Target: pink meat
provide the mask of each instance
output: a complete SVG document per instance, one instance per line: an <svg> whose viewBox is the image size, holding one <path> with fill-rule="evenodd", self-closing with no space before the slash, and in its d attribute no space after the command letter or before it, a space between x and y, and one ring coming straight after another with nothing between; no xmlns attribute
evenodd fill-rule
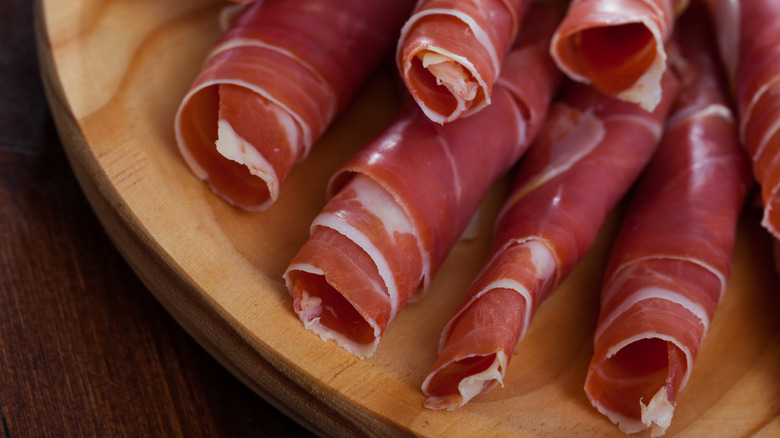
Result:
<svg viewBox="0 0 780 438"><path fill-rule="evenodd" d="M747 158L738 141L736 125L704 11L693 7L683 17L678 30L684 58L676 66L681 78L681 93L669 122L661 147L641 179L613 250L605 276L601 310L594 342L595 348L584 389L592 404L628 434L650 428L652 436L662 435L670 423L678 394L685 386L701 344L729 278L737 223L751 177Z"/></svg>
<svg viewBox="0 0 780 438"><path fill-rule="evenodd" d="M238 15L225 18L230 27L211 52L202 71L181 103L175 122L176 139L182 155L196 176L207 181L214 192L232 204L247 210L261 210L267 208L277 199L281 185L294 164L307 156L310 148L358 90L393 43L412 6L412 0L385 2L370 2L362 0L343 0L324 3L312 0L263 0L230 10Z"/></svg>
<svg viewBox="0 0 780 438"><path fill-rule="evenodd" d="M735 80L739 59L740 27L740 4L741 0L698 0L704 3L708 10L713 26L713 34L717 43L719 53L727 78L730 83Z"/></svg>
<svg viewBox="0 0 780 438"><path fill-rule="evenodd" d="M590 248L606 216L639 175L658 145L666 115L676 91L676 81L670 74L666 74L663 83L664 97L654 111L649 113L633 104L611 98L586 85L571 83L561 101L553 106L550 117L522 163L515 186L496 223L493 243L488 262L469 289L442 333L438 358L421 387L427 398L425 406L432 409L457 409L474 397L501 385L515 347L524 335L537 308L555 289Z"/></svg>
<svg viewBox="0 0 780 438"><path fill-rule="evenodd" d="M740 116L740 132L741 138L751 157L754 176L761 186L761 191L764 207L763 225L775 238L780 239L780 117L780 46L776 43L780 34L780 2L773 0L741 0L739 17L741 18L739 48L739 61L736 78L738 111Z"/></svg>
<svg viewBox="0 0 780 438"><path fill-rule="evenodd" d="M296 311L305 325L325 339L335 339L339 345L361 358L371 356L388 324L418 290L424 291L440 265L465 228L487 190L525 151L541 126L560 77L545 49L560 16L558 9L540 8L534 11L513 51L507 57L504 70L493 95L493 104L474 116L443 125L431 122L416 105L408 105L388 128L347 163L332 179L329 188L331 199L312 225L310 238L288 267L285 276Z"/></svg>
<svg viewBox="0 0 780 438"><path fill-rule="evenodd" d="M517 34L520 23L531 0L420 0L402 30L397 49L396 58L399 70L411 94L425 114L436 123L446 123L479 111L491 102L491 95L506 55Z"/></svg>
<svg viewBox="0 0 780 438"><path fill-rule="evenodd" d="M551 45L551 53L558 66L572 79L592 85L606 94L637 104L650 111L661 101L661 80L666 67L667 55L664 46L673 32L675 14L687 6L688 0L572 0L567 15L555 35Z"/></svg>

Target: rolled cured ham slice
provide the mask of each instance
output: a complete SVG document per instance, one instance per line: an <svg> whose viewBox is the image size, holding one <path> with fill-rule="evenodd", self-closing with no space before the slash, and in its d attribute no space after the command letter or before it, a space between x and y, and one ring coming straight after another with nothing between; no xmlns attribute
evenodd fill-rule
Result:
<svg viewBox="0 0 780 438"><path fill-rule="evenodd" d="M183 157L196 176L207 181L214 192L235 206L248 210L265 210L277 199L281 185L295 163L305 158L314 143L362 85L379 61L392 46L404 21L412 9L412 0L386 1L344 0L328 2L309 0L265 0L237 6L224 20L231 26L211 51L203 69L182 101L175 120L176 139Z"/></svg>
<svg viewBox="0 0 780 438"><path fill-rule="evenodd" d="M661 100L661 80L667 64L665 46L672 33L676 14L686 7L688 0L572 0L567 14L553 38L550 50L557 65L569 77L577 81L590 84L606 94L637 104L651 111Z"/></svg>
<svg viewBox="0 0 780 438"><path fill-rule="evenodd" d="M762 224L776 239L780 239L780 117L780 47L776 42L780 36L780 2L772 0L741 0L740 5L740 26L739 63L737 77L737 101L740 118L740 132L741 138L752 159L753 173L760 185L764 208Z"/></svg>
<svg viewBox="0 0 780 438"><path fill-rule="evenodd" d="M554 104L544 128L524 159L513 190L497 219L494 238L488 261L469 289L442 333L438 357L422 386L426 408L455 410L474 397L487 392L501 384L516 345L523 337L537 308L550 295L590 248L606 216L635 180L657 147L676 84L670 73L663 80L664 96L652 114L633 104L611 98L586 85L571 82L561 102Z"/></svg>
<svg viewBox="0 0 780 438"><path fill-rule="evenodd" d="M516 36L526 10L532 0L421 0L402 29L397 49L396 60L400 72L411 94L425 114L436 123L446 123L479 111L491 102L491 94L505 57Z"/></svg>
<svg viewBox="0 0 780 438"><path fill-rule="evenodd" d="M534 10L514 49L507 57L503 73L494 91L493 104L474 116L443 125L430 121L415 104L408 104L389 127L348 162L332 179L329 185L330 200L313 222L309 239L292 261L284 275L296 311L306 327L319 334L324 340L333 339L343 348L361 358L372 356L387 326L417 291L415 298L427 289L436 271L471 219L488 188L522 155L542 124L560 76L545 49L561 15L560 9L540 8Z"/></svg>
<svg viewBox="0 0 780 438"><path fill-rule="evenodd" d="M658 152L640 180L614 247L605 275L600 314L594 339L595 349L585 383L585 391L592 404L628 434L650 429L653 437L664 434L672 419L677 396L687 383L696 357L729 278L737 223L751 179L748 160L738 140L736 122L733 115L706 21L706 13L692 7L683 17L678 28L686 63L681 65L681 93Z"/></svg>

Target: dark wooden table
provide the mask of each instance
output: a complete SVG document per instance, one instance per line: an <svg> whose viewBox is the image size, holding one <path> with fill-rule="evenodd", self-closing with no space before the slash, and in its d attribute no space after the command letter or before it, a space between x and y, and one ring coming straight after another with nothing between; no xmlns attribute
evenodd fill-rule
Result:
<svg viewBox="0 0 780 438"><path fill-rule="evenodd" d="M0 411L3 437L42 436L305 436L307 432L243 385L216 362L165 312L120 256L101 227L81 191L67 161L48 110L39 75L32 24L32 2L25 0L0 1Z"/></svg>

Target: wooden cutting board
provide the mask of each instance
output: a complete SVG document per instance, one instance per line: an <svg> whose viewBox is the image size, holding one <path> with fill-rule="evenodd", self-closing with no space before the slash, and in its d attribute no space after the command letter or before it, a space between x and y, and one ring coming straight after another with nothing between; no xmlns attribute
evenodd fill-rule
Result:
<svg viewBox="0 0 780 438"><path fill-rule="evenodd" d="M384 66L314 148L308 160L296 167L283 187L280 202L264 213L245 213L225 205L192 176L177 152L172 124L177 106L197 73L211 44L219 37L218 14L224 3L214 0L71 0L38 0L36 26L49 101L71 164L90 202L114 242L158 300L209 351L248 386L306 426L323 435L430 436L623 436L612 424L589 405L582 388L592 348L600 279L619 214L614 212L590 254L539 311L508 370L506 386L474 400L458 412L435 412L422 408L421 383L434 360L439 333L486 255L491 220L506 190L506 182L498 183L484 202L481 238L457 244L424 301L408 306L390 326L375 356L362 362L306 330L294 314L280 275L307 237L308 225L324 204L324 186L331 173L388 122L400 104L392 66ZM705 341L688 387L682 392L668 436L780 436L780 280L772 267L770 237L758 226L759 212L748 208L740 225L734 271L728 290Z"/></svg>

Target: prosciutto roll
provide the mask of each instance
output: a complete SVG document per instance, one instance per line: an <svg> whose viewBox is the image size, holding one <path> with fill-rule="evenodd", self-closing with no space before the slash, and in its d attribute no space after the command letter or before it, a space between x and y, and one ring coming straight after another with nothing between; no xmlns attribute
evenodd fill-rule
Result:
<svg viewBox="0 0 780 438"><path fill-rule="evenodd" d="M524 159L513 190L497 219L494 238L488 261L469 289L442 333L438 357L422 386L426 408L455 410L471 399L501 384L516 345L523 337L537 308L556 288L591 247L606 216L635 180L657 147L676 84L675 79L668 73L663 80L664 96L652 114L635 105L611 98L586 85L571 83L563 98L551 108L550 116L538 138Z"/></svg>
<svg viewBox="0 0 780 438"><path fill-rule="evenodd" d="M310 0L258 0L231 11L224 19L231 26L212 50L203 69L182 101L175 120L175 130L178 146L185 160L196 176L207 181L214 192L233 205L246 210L265 210L277 199L281 185L294 164L307 156L312 145L350 100L397 38L398 33L412 6L412 0L387 1L341 0L329 2Z"/></svg>
<svg viewBox="0 0 780 438"><path fill-rule="evenodd" d="M546 50L549 39L561 15L558 9L540 8L535 10L512 53L508 55L503 73L494 91L493 104L474 116L443 125L432 123L415 104L407 105L392 124L334 175L329 185L330 200L313 222L309 239L292 261L284 275L296 311L307 328L319 334L324 340L333 339L343 348L361 358L372 356L387 326L417 291L416 298L427 289L438 268L469 222L488 188L523 154L541 126L560 77Z"/></svg>
<svg viewBox="0 0 780 438"><path fill-rule="evenodd" d="M665 45L672 34L676 13L684 9L689 0L572 0L566 16L553 38L550 50L557 65L570 78L593 86L604 93L626 101L633 102L648 110L652 110L662 99L661 80L667 64Z"/></svg>
<svg viewBox="0 0 780 438"><path fill-rule="evenodd" d="M672 419L677 396L687 383L696 357L729 278L737 223L751 179L748 160L738 140L737 129L710 37L705 11L692 8L683 18L678 29L686 63L681 64L681 93L659 150L640 181L614 247L605 275L600 315L594 339L595 349L585 383L585 392L594 406L628 434L650 429L653 437L664 434Z"/></svg>
<svg viewBox="0 0 780 438"><path fill-rule="evenodd" d="M505 56L518 32L519 25L531 0L420 0L411 16L402 29L397 49L396 60L400 73L411 94L425 114L436 123L446 123L479 111L491 102L492 91L501 69Z"/></svg>
<svg viewBox="0 0 780 438"><path fill-rule="evenodd" d="M740 118L740 132L741 138L752 160L753 173L760 185L764 208L762 224L776 239L780 239L780 117L780 47L775 43L780 35L780 2L772 0L742 0L740 4L741 30L739 49L739 63L737 77L737 101Z"/></svg>

